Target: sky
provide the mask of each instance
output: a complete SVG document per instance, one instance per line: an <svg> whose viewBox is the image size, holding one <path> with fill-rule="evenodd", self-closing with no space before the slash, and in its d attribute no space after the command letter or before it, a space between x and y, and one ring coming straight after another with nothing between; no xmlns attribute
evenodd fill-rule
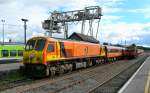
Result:
<svg viewBox="0 0 150 93"><path fill-rule="evenodd" d="M102 42L106 42L116 44L125 44L126 40L126 44L130 44L134 43L138 45L141 45L150 47L150 16L150 0L0 0L0 41L2 41L2 24L1 19L5 20L4 26L5 36L5 42L12 38L12 41L17 42L15 41L23 42L24 36L23 23L20 18L26 18L30 21L27 22L27 37L28 39L34 36L39 36L44 35L45 31L45 30L42 29L42 25L41 23L49 17L51 12L55 10L60 11L67 11L80 9L84 9L84 7L91 6L100 6L102 9L102 13L103 15L100 22L98 37L97 39L102 43ZM69 31L69 35L73 32L80 32L80 23L79 25L75 25L70 27ZM59 37L64 35L57 35L57 34L53 36Z"/></svg>

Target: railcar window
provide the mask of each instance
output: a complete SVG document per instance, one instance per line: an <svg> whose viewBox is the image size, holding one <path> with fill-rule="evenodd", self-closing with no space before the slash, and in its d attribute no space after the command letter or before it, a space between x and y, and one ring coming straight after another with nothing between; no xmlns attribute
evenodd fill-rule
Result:
<svg viewBox="0 0 150 93"><path fill-rule="evenodd" d="M8 57L9 55L9 51L7 50L3 50L1 51L2 57Z"/></svg>
<svg viewBox="0 0 150 93"><path fill-rule="evenodd" d="M48 48L47 51L50 52L54 52L54 45L52 44L48 44Z"/></svg>
<svg viewBox="0 0 150 93"><path fill-rule="evenodd" d="M13 57L17 55L17 51L15 50L10 50L10 56L14 56Z"/></svg>
<svg viewBox="0 0 150 93"><path fill-rule="evenodd" d="M121 50L117 49L110 49L109 52L113 53L117 52L121 52Z"/></svg>
<svg viewBox="0 0 150 93"><path fill-rule="evenodd" d="M42 51L44 48L45 44L45 40L41 39L39 41L38 39L36 46L35 45L35 50Z"/></svg>
<svg viewBox="0 0 150 93"><path fill-rule="evenodd" d="M23 50L18 50L18 56L23 56Z"/></svg>
<svg viewBox="0 0 150 93"><path fill-rule="evenodd" d="M30 50L34 49L35 44L36 40L29 40L26 45L25 50Z"/></svg>

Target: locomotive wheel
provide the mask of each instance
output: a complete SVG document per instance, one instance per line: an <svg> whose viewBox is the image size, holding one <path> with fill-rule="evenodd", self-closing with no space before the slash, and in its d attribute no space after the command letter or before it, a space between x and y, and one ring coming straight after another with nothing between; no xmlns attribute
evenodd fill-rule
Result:
<svg viewBox="0 0 150 93"><path fill-rule="evenodd" d="M71 72L73 69L73 64L68 64L67 67L68 65L67 70L69 72Z"/></svg>
<svg viewBox="0 0 150 93"><path fill-rule="evenodd" d="M60 65L58 68L58 74L61 75L65 72L65 68L64 65Z"/></svg>
<svg viewBox="0 0 150 93"><path fill-rule="evenodd" d="M69 72L71 72L73 69L73 64L68 65L70 66L70 68Z"/></svg>
<svg viewBox="0 0 150 93"><path fill-rule="evenodd" d="M49 76L50 75L50 71L48 66L46 69L46 76Z"/></svg>
<svg viewBox="0 0 150 93"><path fill-rule="evenodd" d="M55 71L52 71L50 75L52 77L54 77L56 73Z"/></svg>
<svg viewBox="0 0 150 93"><path fill-rule="evenodd" d="M72 69L75 70L76 70L76 64L74 62L72 65Z"/></svg>
<svg viewBox="0 0 150 93"><path fill-rule="evenodd" d="M86 67L91 67L93 64L92 60L89 59L87 63L88 66Z"/></svg>
<svg viewBox="0 0 150 93"><path fill-rule="evenodd" d="M114 61L116 61L116 57L114 57Z"/></svg>
<svg viewBox="0 0 150 93"><path fill-rule="evenodd" d="M53 77L56 75L56 67L50 67L50 76Z"/></svg>

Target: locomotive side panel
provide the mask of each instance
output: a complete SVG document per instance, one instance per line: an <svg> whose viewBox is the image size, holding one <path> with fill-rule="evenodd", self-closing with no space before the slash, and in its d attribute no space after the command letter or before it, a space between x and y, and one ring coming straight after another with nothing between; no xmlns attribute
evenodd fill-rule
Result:
<svg viewBox="0 0 150 93"><path fill-rule="evenodd" d="M91 57L95 56L95 57L100 55L100 45L98 44L93 44L85 42L74 42L74 57Z"/></svg>
<svg viewBox="0 0 150 93"><path fill-rule="evenodd" d="M74 49L74 53L76 57L81 57L79 56L84 57L88 56L88 48L86 44L85 43L75 42Z"/></svg>
<svg viewBox="0 0 150 93"><path fill-rule="evenodd" d="M58 44L60 44L60 49L61 57L67 58L74 57L74 42L66 41L62 41Z"/></svg>
<svg viewBox="0 0 150 93"><path fill-rule="evenodd" d="M45 47L47 47L46 52L46 59L48 62L52 61L56 61L68 59L74 59L78 58L77 59L89 57L95 57L100 56L100 45L98 44L89 43L85 42L81 42L73 41L63 40L59 41L59 40L55 42L55 45L53 41L53 44L52 41L47 41L49 42L47 46ZM49 44L54 45L49 49L53 48L52 49L49 53L48 50L48 45L51 45Z"/></svg>
<svg viewBox="0 0 150 93"><path fill-rule="evenodd" d="M100 56L100 47L102 47L98 44L90 44L86 47L88 47L88 55L93 56Z"/></svg>

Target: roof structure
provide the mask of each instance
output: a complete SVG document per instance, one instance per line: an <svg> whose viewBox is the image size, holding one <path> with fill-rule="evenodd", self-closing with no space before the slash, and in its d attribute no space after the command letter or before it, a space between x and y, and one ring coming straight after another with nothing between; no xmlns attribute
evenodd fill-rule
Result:
<svg viewBox="0 0 150 93"><path fill-rule="evenodd" d="M82 41L94 43L99 43L99 41L93 37L91 36L86 35L74 32L68 39L77 40L78 41Z"/></svg>

